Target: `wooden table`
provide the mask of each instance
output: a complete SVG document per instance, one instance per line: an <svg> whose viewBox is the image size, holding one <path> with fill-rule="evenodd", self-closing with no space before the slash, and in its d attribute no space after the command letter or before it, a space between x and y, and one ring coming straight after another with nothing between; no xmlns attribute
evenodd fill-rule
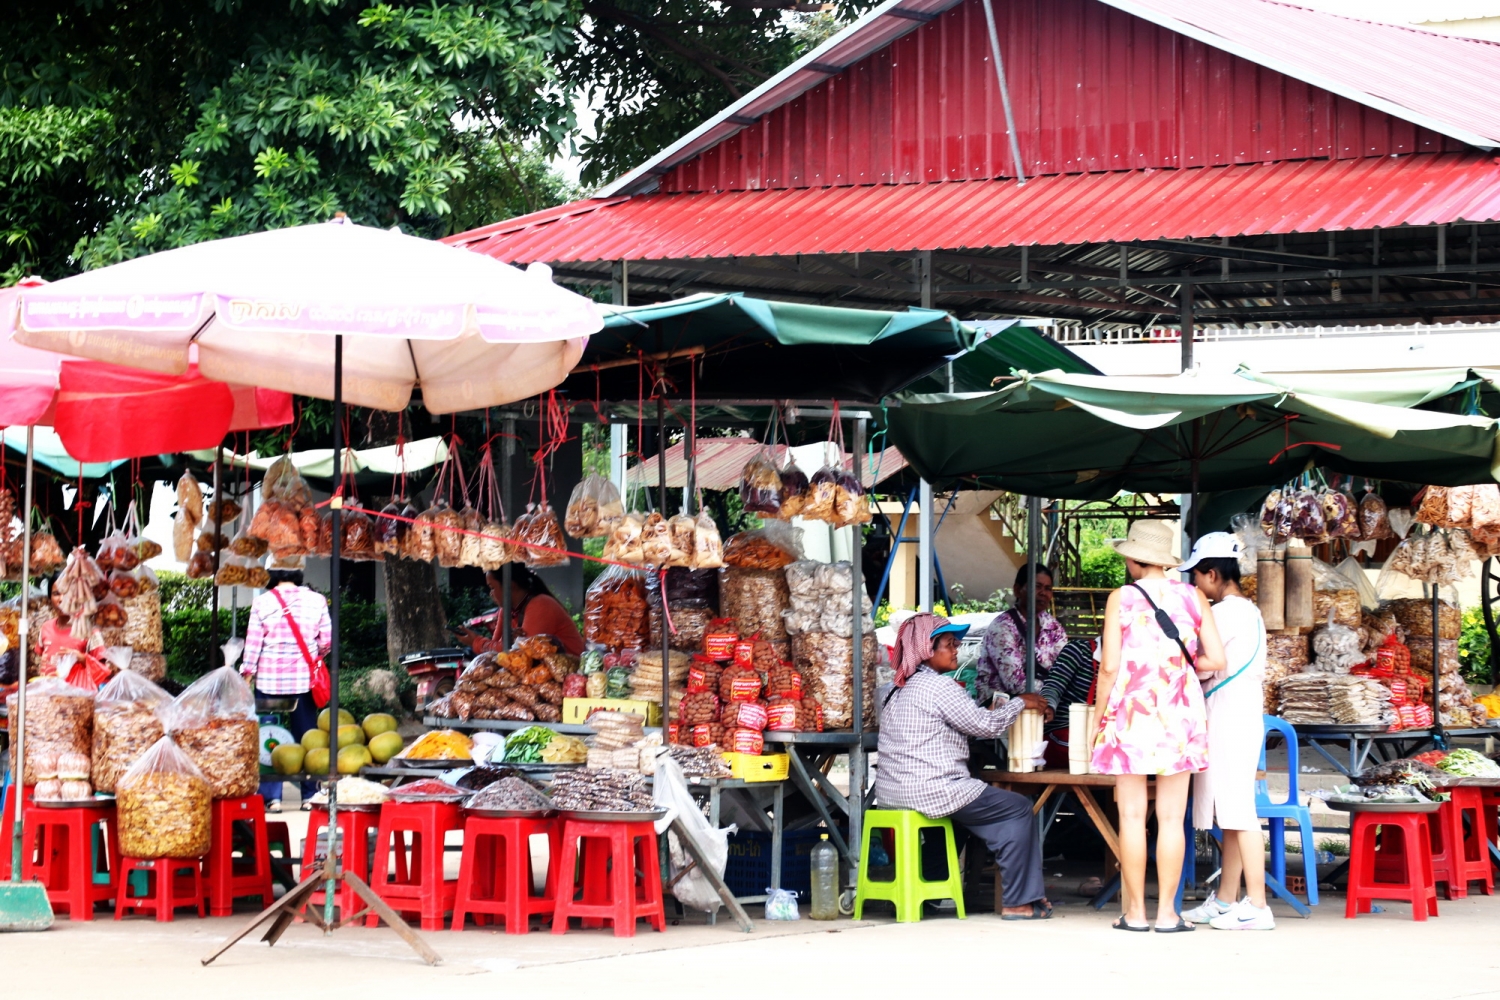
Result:
<svg viewBox="0 0 1500 1000"><path fill-rule="evenodd" d="M1006 790L1015 791L1031 788L1041 788L1033 807L1033 815L1040 815L1049 800L1060 789L1073 794L1080 802L1106 844L1109 854L1106 859L1107 870L1113 870L1120 853L1119 836L1116 828L1091 791L1096 788L1115 788L1116 776L1103 774L1076 774L1060 770L1043 770L1026 773L991 771L982 772L978 777L987 783ZM1044 834L1055 812L1040 832ZM1154 784L1148 784L1148 795L1154 791Z"/></svg>

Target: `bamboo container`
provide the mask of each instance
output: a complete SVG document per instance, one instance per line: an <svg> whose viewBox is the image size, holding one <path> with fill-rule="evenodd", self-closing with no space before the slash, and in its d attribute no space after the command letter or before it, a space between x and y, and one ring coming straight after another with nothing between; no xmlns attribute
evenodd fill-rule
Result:
<svg viewBox="0 0 1500 1000"><path fill-rule="evenodd" d="M1091 728L1088 723L1092 712L1092 706L1087 703L1075 703L1069 706L1069 770L1071 774L1089 774L1091 754Z"/></svg>
<svg viewBox="0 0 1500 1000"><path fill-rule="evenodd" d="M1315 625L1314 614L1314 586L1311 550L1298 539L1288 543L1285 567L1285 603L1284 628L1311 627Z"/></svg>
<svg viewBox="0 0 1500 1000"><path fill-rule="evenodd" d="M1265 627L1269 632L1285 628L1284 555L1281 551L1261 549L1257 561L1257 604L1261 612Z"/></svg>
<svg viewBox="0 0 1500 1000"><path fill-rule="evenodd" d="M1028 709L1022 711L1013 723L1009 731L1008 746L1008 769L1013 773L1029 773L1036 770L1031 754L1043 737L1044 714L1037 711Z"/></svg>

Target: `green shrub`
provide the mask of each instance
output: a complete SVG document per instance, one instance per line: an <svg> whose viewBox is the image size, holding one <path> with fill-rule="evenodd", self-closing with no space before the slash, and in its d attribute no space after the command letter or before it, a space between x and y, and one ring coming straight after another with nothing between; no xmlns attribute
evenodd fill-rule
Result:
<svg viewBox="0 0 1500 1000"><path fill-rule="evenodd" d="M1482 608L1474 607L1464 610L1462 618L1462 628L1458 649L1461 671L1466 681L1478 684L1492 684L1491 649L1491 637L1485 626Z"/></svg>

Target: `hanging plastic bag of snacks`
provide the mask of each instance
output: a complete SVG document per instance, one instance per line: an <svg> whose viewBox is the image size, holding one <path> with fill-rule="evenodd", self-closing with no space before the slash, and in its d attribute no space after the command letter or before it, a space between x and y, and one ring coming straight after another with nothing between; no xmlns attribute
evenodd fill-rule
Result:
<svg viewBox="0 0 1500 1000"><path fill-rule="evenodd" d="M454 568L462 565L462 533L463 521L461 513L453 508L446 499L440 499L422 516L431 526L435 552L440 566Z"/></svg>
<svg viewBox="0 0 1500 1000"><path fill-rule="evenodd" d="M346 509L340 512L341 557L354 561L378 561L380 557L375 548L375 526L370 517L362 511Z"/></svg>
<svg viewBox="0 0 1500 1000"><path fill-rule="evenodd" d="M48 575L62 568L65 563L66 558L56 538L48 526L47 519L34 509L33 516L37 519L38 527L33 531L31 539L31 570L34 576ZM160 554L160 546L157 546L157 554Z"/></svg>
<svg viewBox="0 0 1500 1000"><path fill-rule="evenodd" d="M403 541L403 557L414 561L429 562L436 558L433 524L426 516L424 512L418 511L414 504L409 503L403 508L402 515L411 519L408 529Z"/></svg>
<svg viewBox="0 0 1500 1000"><path fill-rule="evenodd" d="M395 497L380 510L381 516L375 520L374 546L377 553L383 557L399 558L402 554L402 542L407 525L400 518L405 500Z"/></svg>
<svg viewBox="0 0 1500 1000"><path fill-rule="evenodd" d="M659 512L652 512L645 517L642 532L642 546L644 563L657 569L667 567L671 557L671 543L667 522Z"/></svg>
<svg viewBox="0 0 1500 1000"><path fill-rule="evenodd" d="M201 486L190 471L185 471L176 486L176 497L180 513L184 514L189 524L195 526L202 518L204 511L204 500Z"/></svg>
<svg viewBox="0 0 1500 1000"><path fill-rule="evenodd" d="M624 509L618 489L607 479L596 474L590 474L582 479L573 489L566 509L565 520L565 530L572 538L581 539L605 536L624 513Z"/></svg>
<svg viewBox="0 0 1500 1000"><path fill-rule="evenodd" d="M646 561L643 547L645 519L640 513L630 512L623 516L608 536L602 558L625 563L642 564Z"/></svg>
<svg viewBox="0 0 1500 1000"><path fill-rule="evenodd" d="M235 555L246 558L255 559L263 558L269 549L268 543L263 539L250 535L247 529L242 529L229 543L229 551Z"/></svg>
<svg viewBox="0 0 1500 1000"><path fill-rule="evenodd" d="M782 517L782 478L774 463L770 450L763 447L747 462L742 471L740 481L740 495L745 510L773 517Z"/></svg>
<svg viewBox="0 0 1500 1000"><path fill-rule="evenodd" d="M724 547L723 560L726 565L746 569L781 569L802 557L801 537L802 530L777 521L758 529L741 532L731 537Z"/></svg>
<svg viewBox="0 0 1500 1000"><path fill-rule="evenodd" d="M1329 490L1321 496L1328 537L1356 540L1361 537L1358 519L1358 505L1349 494L1336 490Z"/></svg>
<svg viewBox="0 0 1500 1000"><path fill-rule="evenodd" d="M1449 509L1448 488L1439 486L1427 486L1423 494L1421 504L1414 518L1416 522L1436 527L1447 526Z"/></svg>
<svg viewBox="0 0 1500 1000"><path fill-rule="evenodd" d="M809 481L807 476L797 465L789 449L780 471L782 492L781 517L787 519L801 514L806 501L809 488Z"/></svg>
<svg viewBox="0 0 1500 1000"><path fill-rule="evenodd" d="M1475 485L1472 499L1470 532L1477 541L1487 544L1500 539L1500 487L1493 483Z"/></svg>
<svg viewBox="0 0 1500 1000"><path fill-rule="evenodd" d="M717 526L712 517L706 509L701 509L694 523L694 553L693 566L698 569L716 569L723 566L723 546Z"/></svg>
<svg viewBox="0 0 1500 1000"><path fill-rule="evenodd" d="M1323 506L1317 494L1310 489L1303 488L1296 491L1291 499L1292 513L1289 536L1314 542L1324 539L1327 535L1327 525Z"/></svg>
<svg viewBox="0 0 1500 1000"><path fill-rule="evenodd" d="M668 520L667 525L670 546L668 559L666 565L670 567L693 568L696 550L696 520L685 513L680 513Z"/></svg>
<svg viewBox="0 0 1500 1000"><path fill-rule="evenodd" d="M1451 487L1448 492L1448 507L1445 527L1466 528L1472 524L1472 509L1475 487L1470 485Z"/></svg>
<svg viewBox="0 0 1500 1000"><path fill-rule="evenodd" d="M1360 534L1361 540L1372 541L1395 537L1389 521L1387 505L1384 500L1367 485L1366 491L1361 498L1359 508Z"/></svg>
<svg viewBox="0 0 1500 1000"><path fill-rule="evenodd" d="M836 480L836 489L831 523L836 527L867 523L871 520L873 516L865 499L864 487L849 469L841 469Z"/></svg>
<svg viewBox="0 0 1500 1000"><path fill-rule="evenodd" d="M546 568L567 565L570 561L564 536L556 514L550 505L544 500L534 512L528 525L526 535L522 540L530 544L526 551L526 565L531 568Z"/></svg>

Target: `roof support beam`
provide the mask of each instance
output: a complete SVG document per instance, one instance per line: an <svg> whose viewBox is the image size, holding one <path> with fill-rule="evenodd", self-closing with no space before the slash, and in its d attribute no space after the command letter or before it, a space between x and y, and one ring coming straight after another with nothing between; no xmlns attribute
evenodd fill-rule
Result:
<svg viewBox="0 0 1500 1000"><path fill-rule="evenodd" d="M1187 240L1152 240L1133 242L1131 246L1152 249L1198 257L1233 260L1242 260L1299 267L1322 267L1337 266L1341 263L1336 259L1243 247L1236 247L1226 244L1210 244Z"/></svg>

